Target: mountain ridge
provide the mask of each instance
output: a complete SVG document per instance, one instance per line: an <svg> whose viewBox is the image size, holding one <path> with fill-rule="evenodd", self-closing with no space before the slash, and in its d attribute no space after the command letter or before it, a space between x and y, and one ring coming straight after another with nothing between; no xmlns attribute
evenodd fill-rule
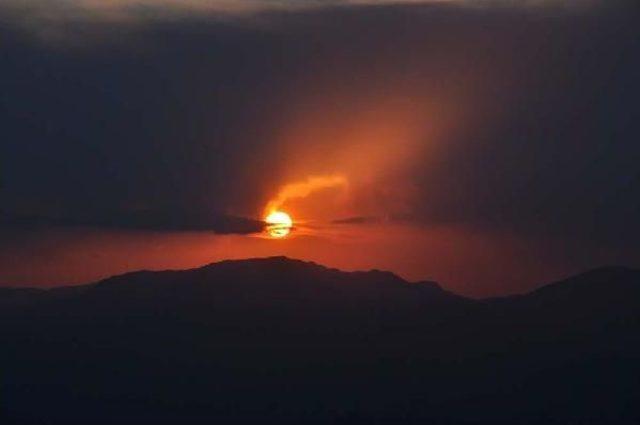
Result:
<svg viewBox="0 0 640 425"><path fill-rule="evenodd" d="M159 270L143 269L125 272L90 282L70 285L41 287L31 286L0 285L0 295L11 291L29 293L55 291L76 288L107 285L133 278L159 276L165 274L175 274L214 271L224 268L241 272L246 271L246 267L264 266L273 267L286 267L280 272L287 273L304 269L356 277L375 277L376 279L394 281L399 284L406 285L418 285L449 293L464 298L481 301L489 301L510 298L516 298L529 295L542 293L583 280L598 277L609 279L613 276L626 278L630 276L640 276L640 269L624 266L601 266L543 284L527 292L482 298L471 298L454 292L444 288L437 282L430 280L409 281L392 272L375 268L366 270L346 271L333 267L325 266L315 262L281 256L253 257L242 259L231 259L213 262L197 267L182 269L163 269Z"/></svg>
<svg viewBox="0 0 640 425"><path fill-rule="evenodd" d="M555 423L584 423L583 417L596 418L593 423L637 423L640 388L640 272L626 269L599 269L548 285L526 295L479 301L461 297L432 284L412 284L387 271L345 272L298 260L278 257L221 262L190 270L132 272L77 287L9 290L0 288L0 330L4 349L0 351L0 407L0 417L9 412L7 423L41 424L129 424L134 417L136 424L211 423L408 423L529 424L547 423L551 413ZM609 296L602 296L603 288L615 288Z"/></svg>

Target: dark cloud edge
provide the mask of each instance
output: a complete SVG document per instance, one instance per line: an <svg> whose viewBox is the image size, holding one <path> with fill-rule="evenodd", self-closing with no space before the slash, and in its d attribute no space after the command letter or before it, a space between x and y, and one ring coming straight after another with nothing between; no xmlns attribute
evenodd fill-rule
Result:
<svg viewBox="0 0 640 425"><path fill-rule="evenodd" d="M163 212L149 211L143 211L134 213L119 213L108 216L94 217L60 217L16 214L0 212L0 227L23 230L54 227L66 228L73 227L87 227L109 229L174 232L179 231L189 232L194 231L210 231L223 235L235 234L240 235L248 235L262 232L265 227L265 222L251 218L229 215L213 214L209 216L197 215L172 214Z"/></svg>

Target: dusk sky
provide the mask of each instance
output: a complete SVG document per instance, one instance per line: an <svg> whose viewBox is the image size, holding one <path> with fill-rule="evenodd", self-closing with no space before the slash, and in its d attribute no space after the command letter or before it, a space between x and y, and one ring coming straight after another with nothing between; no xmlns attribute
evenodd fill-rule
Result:
<svg viewBox="0 0 640 425"><path fill-rule="evenodd" d="M640 266L640 32L632 1L299 1L4 0L0 10L0 285L46 286L84 283L132 270L194 267L223 259L286 255L346 270L385 269L411 280L435 280L454 292L478 297L523 292L550 280L602 265ZM263 232L265 213L273 205L291 215L294 227L284 238L274 238Z"/></svg>

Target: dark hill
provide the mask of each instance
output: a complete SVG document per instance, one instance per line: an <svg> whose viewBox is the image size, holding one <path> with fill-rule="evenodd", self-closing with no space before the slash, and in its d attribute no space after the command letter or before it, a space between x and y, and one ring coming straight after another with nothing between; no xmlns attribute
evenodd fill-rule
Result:
<svg viewBox="0 0 640 425"><path fill-rule="evenodd" d="M620 268L599 269L546 286L526 295L476 302L445 291L433 282L409 283L391 273L379 271L349 273L283 257L220 262L193 270L129 273L89 285L48 290L0 288L0 327L3 343L0 374L0 413L5 422L36 424L102 423L106 424L185 423L636 423L640 417L640 340L640 271Z"/></svg>

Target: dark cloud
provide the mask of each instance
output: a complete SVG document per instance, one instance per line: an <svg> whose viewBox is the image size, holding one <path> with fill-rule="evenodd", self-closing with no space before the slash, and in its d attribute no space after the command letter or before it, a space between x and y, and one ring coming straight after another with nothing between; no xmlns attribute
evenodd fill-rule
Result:
<svg viewBox="0 0 640 425"><path fill-rule="evenodd" d="M212 217L255 216L297 161L313 170L321 166L304 158L305 148L321 156L339 149L339 142L287 141L283 131L299 115L314 114L321 98L323 107L346 122L370 99L399 96L411 103L419 99L425 126L439 119L439 108L452 115L445 133L418 141L431 149L426 153L417 152L407 167L372 167L369 173L389 176L412 188L407 209L421 223L460 223L485 229L506 227L522 233L546 234L561 238L584 238L631 250L640 247L640 143L638 107L640 62L636 16L624 2L584 14L513 8L481 9L438 4L365 6L265 12L229 19L215 15L194 13L169 19L148 18L134 26L74 21L74 40L33 36L31 29L6 25L1 30L0 106L2 195L3 209L15 214L48 217L84 217L80 222L136 227L148 224L157 228L228 228L201 218L200 211L209 211ZM377 205L391 205L388 192L364 189ZM308 120L319 127L329 126L315 117ZM134 211L158 211L151 216L138 216ZM374 211L381 216L398 211Z"/></svg>
<svg viewBox="0 0 640 425"><path fill-rule="evenodd" d="M11 229L35 230L52 227L58 228L81 227L88 227L104 229L167 231L212 231L219 234L250 234L262 232L265 227L264 222L248 218L229 216L213 216L209 214L180 211L133 211L128 213L118 212L111 214L93 214L86 217L53 217L0 214L0 228Z"/></svg>
<svg viewBox="0 0 640 425"><path fill-rule="evenodd" d="M478 122L458 139L454 139L441 163L424 171L420 183L424 194L448 194L437 197L438 203L423 203L420 208L427 219L474 222L482 226L507 226L519 232L551 234L560 237L575 237L598 243L635 249L640 231L636 218L640 212L640 154L640 111L635 105L640 97L640 82L632 76L640 74L639 37L634 17L598 16L583 20L559 19L524 23L522 29L511 33L515 37L524 37L509 54L520 77L514 81L494 81L487 88L487 97L497 98L498 107L488 112L484 121ZM501 104L504 93L514 98ZM536 35L534 40L525 35L526 31Z"/></svg>

